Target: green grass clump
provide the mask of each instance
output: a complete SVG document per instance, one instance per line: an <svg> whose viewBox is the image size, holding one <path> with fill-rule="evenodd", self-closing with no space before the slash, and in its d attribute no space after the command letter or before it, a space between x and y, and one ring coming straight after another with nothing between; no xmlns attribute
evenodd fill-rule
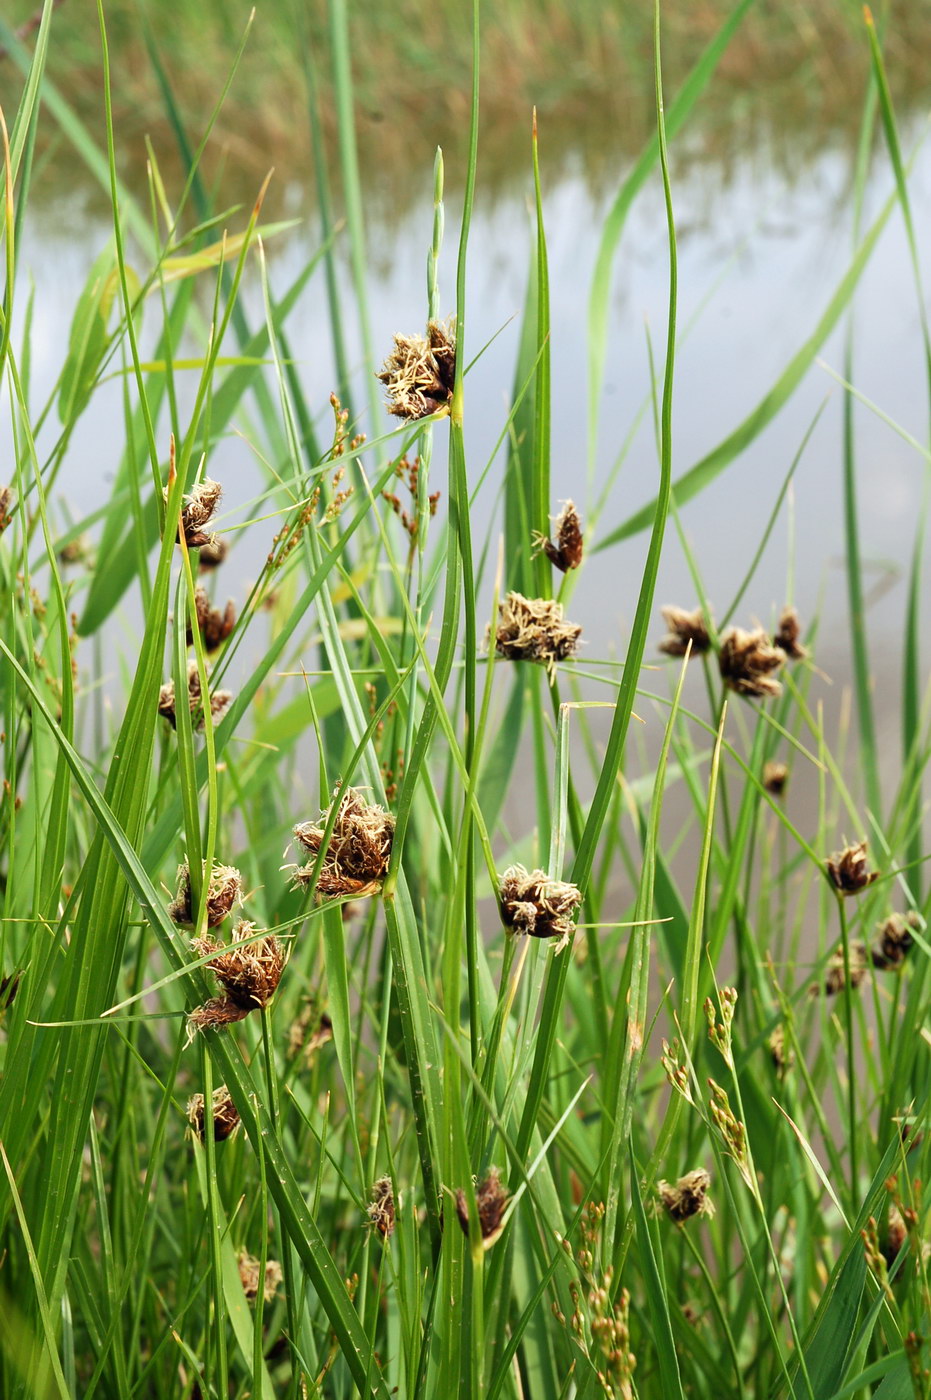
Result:
<svg viewBox="0 0 931 1400"><path fill-rule="evenodd" d="M657 4L651 37L656 131L608 210L591 292L589 438L595 460L612 269L630 205L650 180L664 190L669 313L655 390L656 500L625 520L610 481L551 525L549 276L535 119L532 152L537 216L513 393L500 425L502 551L472 537L473 504L491 466L468 457L468 244L478 171L480 25L473 5L471 113L453 319L443 323L444 160L437 154L424 328L375 351L367 324L365 206L356 150L348 11L336 0L329 11L340 208L320 167L324 247L281 296L269 290L262 186L247 211L217 214L199 163L225 94L194 148L156 48L149 56L186 168L177 188L152 156L148 204L121 185L106 4L98 3L106 147L100 150L45 76L54 4L46 0L3 153L5 270L0 351L10 479L0 492L0 695L4 784L0 804L0 1395L12 1397L591 1397L903 1397L929 1394L927 940L923 777L931 751L931 709L920 656L924 514L911 544L899 766L882 768L858 559L857 477L851 416L843 465L854 661L853 743L821 716L817 621L787 605L771 626L747 630L755 575L807 439L747 553L747 573L734 601L708 599L687 543L697 596L659 614L656 585L669 519L735 463L787 401L850 304L873 247L895 208L905 216L921 308L921 265L882 41L866 17L862 152L882 133L896 190L856 242L818 323L762 401L699 463L684 465L674 433L678 260L667 140L688 125L753 0L731 10L665 108ZM32 306L17 268L43 102L109 197L114 231L79 295L54 392L39 406L30 385ZM564 613L588 556L630 539L642 552L642 579L621 661L587 657ZM82 520L67 515L59 482L76 426L112 377L123 387L120 459L109 501ZM328 279L337 383L327 405L307 399L286 323L317 266ZM233 430L249 440L265 479L251 500L222 478L222 444ZM265 560L240 607L222 606L249 536ZM357 404L345 345L363 346L368 394ZM356 300L338 294L334 248L344 242ZM375 375L385 357L394 417L378 403ZM666 678L644 665L658 643L669 659ZM244 285L262 297L258 321L244 309ZM650 737L634 742L635 708Z"/></svg>

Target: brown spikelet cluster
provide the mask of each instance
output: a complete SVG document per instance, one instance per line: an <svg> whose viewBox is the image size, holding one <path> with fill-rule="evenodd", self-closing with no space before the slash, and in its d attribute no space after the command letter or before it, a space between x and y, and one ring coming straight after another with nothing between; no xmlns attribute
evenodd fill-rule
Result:
<svg viewBox="0 0 931 1400"><path fill-rule="evenodd" d="M202 481L194 485L190 493L184 497L178 530L178 542L189 548L201 548L213 542L215 537L205 531L205 527L210 521L218 505L222 495L222 487L216 482L206 476ZM167 487L163 494L167 505L168 493Z"/></svg>
<svg viewBox="0 0 931 1400"><path fill-rule="evenodd" d="M517 934L526 934L539 938L557 938L557 953L570 942L575 928L575 915L582 898L581 891L573 884L549 878L544 871L536 869L529 873L520 863L509 867L503 874L499 888L499 902L503 924Z"/></svg>
<svg viewBox="0 0 931 1400"><path fill-rule="evenodd" d="M251 1011L266 1007L277 989L285 962L285 955L280 943L273 935L267 935L244 947L223 945L209 936L192 940L192 948L197 958L215 954L207 964L223 989L223 993L189 1014L189 1025L192 1030L214 1029L243 1020ZM239 942L254 933L256 925L241 920L233 929L234 942Z"/></svg>
<svg viewBox="0 0 931 1400"><path fill-rule="evenodd" d="M878 926L876 932L877 940L871 951L873 966L880 970L898 969L902 966L914 942L913 934L921 928L921 921L918 915L913 911L905 915L893 913Z"/></svg>
<svg viewBox="0 0 931 1400"><path fill-rule="evenodd" d="M245 1296L248 1301L253 1301L257 1298L260 1279L260 1262L245 1250L239 1253L237 1260L239 1274ZM268 1258L266 1263L263 1292L265 1302L270 1302L274 1299L283 1277L280 1262Z"/></svg>
<svg viewBox="0 0 931 1400"><path fill-rule="evenodd" d="M224 562L227 556L229 547L227 541L219 535L212 535L200 548L198 564L199 572L206 573L215 569Z"/></svg>
<svg viewBox="0 0 931 1400"><path fill-rule="evenodd" d="M504 1228L503 1219L510 1196L506 1188L502 1186L497 1169L493 1167L475 1189L476 1204L482 1239L483 1249L489 1249L500 1236ZM468 1203L463 1189L457 1189L455 1196L457 1218L464 1233L468 1236L469 1230Z"/></svg>
<svg viewBox="0 0 931 1400"><path fill-rule="evenodd" d="M846 847L841 851L833 854L826 860L826 871L835 890L843 896L852 896L866 888L878 878L879 872L868 868L866 839Z"/></svg>
<svg viewBox="0 0 931 1400"><path fill-rule="evenodd" d="M696 1215L713 1216L715 1207L707 1195L710 1184L710 1174L704 1169L697 1169L678 1179L674 1187L664 1180L658 1181L657 1188L662 1205L669 1217L679 1224Z"/></svg>
<svg viewBox="0 0 931 1400"><path fill-rule="evenodd" d="M788 766L783 762L775 760L767 760L764 765L762 777L763 785L766 791L775 796L780 796L784 793L788 778Z"/></svg>
<svg viewBox="0 0 931 1400"><path fill-rule="evenodd" d="M206 901L206 919L208 928L216 928L228 916L235 905L242 902L243 892L242 878L238 869L215 862L209 880ZM179 865L177 873L177 890L175 899L169 906L167 911L170 918L179 925L193 926L196 915L196 909L193 904L189 864L185 862Z"/></svg>
<svg viewBox="0 0 931 1400"><path fill-rule="evenodd" d="M204 728L204 713L200 679L196 661L192 660L188 667L188 702L195 729L200 730ZM158 713L170 723L173 729L177 727L177 714L174 680L169 680L160 689L158 708ZM214 722L218 722L226 712L233 699L232 693L226 690L217 690L211 693L209 700L211 714Z"/></svg>
<svg viewBox="0 0 931 1400"><path fill-rule="evenodd" d="M213 1138L217 1142L225 1141L235 1132L240 1123L240 1116L225 1085L221 1085L212 1095ZM207 1116L204 1095L197 1093L190 1098L186 1108L187 1116L194 1133L201 1141L205 1140Z"/></svg>
<svg viewBox="0 0 931 1400"><path fill-rule="evenodd" d="M396 1223L396 1216L394 1194L391 1178L386 1176L374 1182L371 1199L367 1207L367 1214L372 1227L386 1240L394 1231Z"/></svg>
<svg viewBox="0 0 931 1400"><path fill-rule="evenodd" d="M808 656L808 649L800 642L801 626L796 608L787 605L782 609L777 630L773 638L773 645L782 650L789 660L801 660Z"/></svg>
<svg viewBox="0 0 931 1400"><path fill-rule="evenodd" d="M680 657L685 656L691 644L690 656L707 653L712 645L704 615L700 606L691 613L671 604L661 608L662 615L667 628L667 635L658 643L658 649L667 655Z"/></svg>
<svg viewBox="0 0 931 1400"><path fill-rule="evenodd" d="M202 637L205 650L210 653L218 649L233 631L236 621L236 611L232 600L228 600L224 612L212 607L208 595L202 587L196 587L194 597L197 626ZM195 633L189 623L187 631L187 645L192 646Z"/></svg>
<svg viewBox="0 0 931 1400"><path fill-rule="evenodd" d="M512 660L526 660L543 663L551 673L557 663L573 655L576 651L581 633L581 626L564 621L562 605L553 599L529 599L516 592L509 592L499 606L499 617L495 635L495 646L498 654Z"/></svg>
<svg viewBox="0 0 931 1400"><path fill-rule="evenodd" d="M768 1038L768 1045L773 1065L780 1078L784 1077L792 1067L794 1060L794 1051L791 1044L787 1043L784 1026L779 1024Z"/></svg>
<svg viewBox="0 0 931 1400"><path fill-rule="evenodd" d="M430 320L426 336L395 334L393 350L376 376L385 386L387 392L386 405L392 415L411 420L416 420L447 409L453 394L456 368L456 349L454 333L449 326Z"/></svg>
<svg viewBox="0 0 931 1400"><path fill-rule="evenodd" d="M338 785L333 800L339 804L330 839L318 875L315 892L320 896L360 898L378 893L388 869L394 830L394 816L378 805L365 802L358 791L350 787L342 793ZM304 867L296 869L293 879L298 886L311 883L316 858L323 844L326 824L333 809L331 804L316 822L305 822L294 827L294 836L313 857Z"/></svg>
<svg viewBox="0 0 931 1400"><path fill-rule="evenodd" d="M846 977L843 948L839 946L828 960L821 989L824 996L834 996L843 991L846 985ZM859 940L853 940L849 946L850 985L852 989L858 988L864 980L867 970L867 951L865 943Z"/></svg>
<svg viewBox="0 0 931 1400"><path fill-rule="evenodd" d="M10 486L4 486L0 488L0 534L6 529L10 521L12 511L15 504L15 494L13 490Z"/></svg>
<svg viewBox="0 0 931 1400"><path fill-rule="evenodd" d="M772 644L766 632L761 627L749 632L735 626L729 630L721 640L719 655L719 670L725 685L736 692L749 698L775 697L781 694L781 683L772 675L785 663L786 653Z"/></svg>
<svg viewBox="0 0 931 1400"><path fill-rule="evenodd" d="M542 552L555 567L564 573L578 568L582 561L584 549L584 541L579 514L572 500L567 500L561 512L554 520L553 536L549 539L538 532L534 532L532 541L536 552Z"/></svg>

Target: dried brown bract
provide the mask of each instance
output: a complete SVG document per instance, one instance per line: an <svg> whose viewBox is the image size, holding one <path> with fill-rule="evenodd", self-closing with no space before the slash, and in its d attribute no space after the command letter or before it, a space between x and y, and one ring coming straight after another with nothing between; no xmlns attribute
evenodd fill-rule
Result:
<svg viewBox="0 0 931 1400"><path fill-rule="evenodd" d="M258 1294L260 1275L260 1265L258 1260L243 1249L238 1256L237 1261L240 1278L245 1296L248 1301L254 1301ZM263 1292L265 1302L271 1302L282 1282L282 1268L278 1261L268 1259L266 1263Z"/></svg>
<svg viewBox="0 0 931 1400"><path fill-rule="evenodd" d="M792 660L802 660L808 655L808 650L800 641L801 627L797 611L794 607L786 605L781 612L777 631L774 636L773 641L775 646L785 652L786 656Z"/></svg>
<svg viewBox="0 0 931 1400"><path fill-rule="evenodd" d="M578 568L582 561L584 549L584 539L581 528L581 522L576 508L572 500L567 500L561 512L554 520L553 538L547 538L538 532L534 532L532 541L536 552L543 552L549 561L563 573Z"/></svg>
<svg viewBox="0 0 931 1400"><path fill-rule="evenodd" d="M219 535L212 535L200 549L198 565L200 573L204 573L212 571L225 561L229 548L228 542Z"/></svg>
<svg viewBox="0 0 931 1400"><path fill-rule="evenodd" d="M0 534L6 529L10 522L12 511L15 505L15 494L13 490L10 486L4 486L0 488Z"/></svg>
<svg viewBox="0 0 931 1400"><path fill-rule="evenodd" d="M657 1188L663 1208L670 1217L679 1224L696 1215L713 1216L714 1206L707 1194L710 1184L710 1174L704 1169L697 1169L680 1178L672 1188L665 1180L658 1181Z"/></svg>
<svg viewBox="0 0 931 1400"><path fill-rule="evenodd" d="M204 728L204 715L200 679L196 661L191 660L188 667L188 701L195 729L200 730ZM173 679L161 686L159 697L158 713L170 723L173 729L177 727L176 693ZM226 712L233 699L232 693L226 690L217 690L211 693L209 701L211 713L214 722L218 722Z"/></svg>
<svg viewBox="0 0 931 1400"><path fill-rule="evenodd" d="M866 839L856 844L845 847L842 851L832 854L826 861L826 870L833 886L842 896L852 896L866 888L878 878L879 872L868 868Z"/></svg>
<svg viewBox="0 0 931 1400"><path fill-rule="evenodd" d="M581 891L573 884L549 878L544 871L537 869L529 873L521 864L514 864L503 873L499 889L499 902L502 919L506 927L519 934L526 934L539 938L558 938L556 952L560 951L571 941L575 927L575 915L582 898Z"/></svg>
<svg viewBox="0 0 931 1400"><path fill-rule="evenodd" d="M236 621L236 611L232 600L228 600L224 612L212 607L208 596L203 588L197 587L195 591L195 608L197 625L202 637L205 650L209 653L215 651L232 634ZM194 635L192 628L189 623L187 631L187 646L193 645Z"/></svg>
<svg viewBox="0 0 931 1400"><path fill-rule="evenodd" d="M359 898L378 893L388 869L394 830L394 816L377 805L365 802L358 791L350 787L342 795L339 785L333 795L339 805L331 836L319 872L315 893L325 897L351 896ZM326 824L332 809L332 803L316 823L308 822L294 826L294 836L315 858L294 872L294 882L299 885L307 885L312 881L315 859L322 846Z"/></svg>
<svg viewBox="0 0 931 1400"><path fill-rule="evenodd" d="M503 1219L510 1196L506 1188L502 1186L497 1169L492 1167L486 1176L476 1187L475 1194L477 1210L481 1232L483 1249L489 1249L500 1236L504 1228ZM468 1236L469 1230L468 1203L463 1189L457 1189L455 1196L457 1217L464 1233Z"/></svg>
<svg viewBox="0 0 931 1400"><path fill-rule="evenodd" d="M215 537L207 533L204 528L210 521L222 496L222 487L216 482L206 476L202 481L194 485L190 493L184 497L182 506L178 531L178 542L190 548L201 548L209 544ZM166 487L163 495L167 505L169 491Z"/></svg>
<svg viewBox="0 0 931 1400"><path fill-rule="evenodd" d="M843 948L839 946L831 956L827 964L821 990L825 996L833 996L842 992L846 984ZM865 978L867 969L867 951L865 943L856 939L849 944L850 985L852 989L858 988Z"/></svg>
<svg viewBox="0 0 931 1400"><path fill-rule="evenodd" d="M671 656L685 656L691 643L690 656L707 653L712 645L704 615L700 606L690 613L676 606L668 605L661 608L662 615L667 628L667 634L657 646L660 651Z"/></svg>
<svg viewBox="0 0 931 1400"><path fill-rule="evenodd" d="M385 385L387 392L386 405L390 414L407 419L416 420L447 409L453 394L456 364L455 336L449 326L430 320L426 336L395 334L393 350L376 376Z"/></svg>
<svg viewBox="0 0 931 1400"><path fill-rule="evenodd" d="M386 1240L394 1232L396 1221L395 1201L391 1177L385 1176L374 1183L371 1199L367 1209L367 1215L372 1226Z"/></svg>
<svg viewBox="0 0 931 1400"><path fill-rule="evenodd" d="M784 762L773 760L767 760L764 764L762 779L763 785L766 791L775 796L782 796L785 790L788 778L788 767Z"/></svg>
<svg viewBox="0 0 931 1400"><path fill-rule="evenodd" d="M240 1124L240 1116L225 1085L221 1085L212 1095L213 1137L216 1142L225 1141L234 1133ZM188 1119L195 1134L201 1141L205 1140L207 1115L204 1096L197 1092L188 1102L186 1110Z"/></svg>
<svg viewBox="0 0 931 1400"><path fill-rule="evenodd" d="M529 599L516 592L509 592L499 606L499 618L495 636L495 646L498 654L512 660L528 660L544 664L550 673L557 663L575 654L581 634L581 625L564 622L562 605L555 600L541 599Z"/></svg>
<svg viewBox="0 0 931 1400"><path fill-rule="evenodd" d="M919 916L912 911L905 915L893 913L877 927L877 942L872 949L871 956L874 967L881 970L897 969L902 966L914 942L913 934L920 929L921 923Z"/></svg>
<svg viewBox="0 0 931 1400"><path fill-rule="evenodd" d="M228 916L235 905L242 902L243 894L242 878L238 869L215 862L211 874L206 897L206 919L208 928L215 928ZM197 912L193 904L189 864L185 862L177 868L177 890L175 899L169 906L167 911L170 918L179 925L193 926Z"/></svg>
<svg viewBox="0 0 931 1400"><path fill-rule="evenodd" d="M771 674L784 664L786 657L781 649L772 645L765 631L759 627L751 632L735 627L729 630L721 640L719 659L720 674L727 687L749 698L775 697L781 694L781 685Z"/></svg>

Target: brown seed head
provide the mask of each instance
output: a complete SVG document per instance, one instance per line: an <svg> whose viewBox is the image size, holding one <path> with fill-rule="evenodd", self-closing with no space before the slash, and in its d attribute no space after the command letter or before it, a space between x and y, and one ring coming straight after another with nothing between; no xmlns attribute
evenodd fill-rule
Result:
<svg viewBox="0 0 931 1400"><path fill-rule="evenodd" d="M567 500L561 512L554 520L553 538L548 538L534 531L532 543L537 554L542 551L553 565L563 573L578 568L583 558L584 542L579 514L572 500Z"/></svg>
<svg viewBox="0 0 931 1400"><path fill-rule="evenodd" d="M831 996L839 994L846 985L843 948L839 946L831 956L827 964L822 989L824 995ZM852 989L858 988L865 978L867 969L867 952L865 943L856 939L849 944L850 985Z"/></svg>
<svg viewBox="0 0 931 1400"><path fill-rule="evenodd" d="M204 726L204 712L199 673L196 661L191 660L188 667L188 701L195 730L201 730ZM161 686L159 697L158 713L170 723L173 729L177 727L176 699L174 681L170 680ZM231 692L224 690L216 690L211 693L209 702L212 717L215 724L222 718L232 701L233 697Z"/></svg>
<svg viewBox="0 0 931 1400"><path fill-rule="evenodd" d="M222 1085L212 1093L213 1135L216 1142L224 1141L234 1133L240 1124L240 1116L225 1085ZM206 1120L205 1099L201 1093L192 1096L187 1105L187 1116L195 1134L202 1142L205 1138Z"/></svg>
<svg viewBox="0 0 931 1400"><path fill-rule="evenodd" d="M557 663L575 654L581 634L581 626L564 621L562 605L555 600L541 599L529 599L516 592L509 592L499 606L499 618L495 636L495 646L498 654L512 660L527 660L543 663L551 674Z"/></svg>
<svg viewBox="0 0 931 1400"><path fill-rule="evenodd" d="M845 847L842 851L833 854L826 860L826 870L833 886L841 895L848 896L855 895L870 885L878 878L879 872L868 868L867 859L867 841L863 840L856 844Z"/></svg>
<svg viewBox="0 0 931 1400"><path fill-rule="evenodd" d="M788 777L788 767L784 762L773 760L767 760L764 764L762 779L765 790L775 796L780 796L784 793Z"/></svg>
<svg viewBox="0 0 931 1400"><path fill-rule="evenodd" d="M799 660L805 658L808 654L808 649L800 643L801 627L797 611L794 607L786 605L781 612L778 629L772 640L775 646L785 652L786 656L792 660Z"/></svg>
<svg viewBox="0 0 931 1400"><path fill-rule="evenodd" d="M725 685L736 692L749 698L775 697L781 693L781 684L771 675L785 663L785 653L777 647L772 646L766 633L760 628L748 632L736 627L729 630L721 640L719 656L719 670Z"/></svg>
<svg viewBox="0 0 931 1400"><path fill-rule="evenodd" d="M195 606L197 625L203 639L205 650L209 653L215 651L232 633L236 620L236 611L232 600L228 600L224 612L212 607L209 599L204 589L198 586L195 591ZM192 628L189 623L187 630L187 646L193 645L194 636Z"/></svg>
<svg viewBox="0 0 931 1400"><path fill-rule="evenodd" d="M502 876L499 891L499 902L502 920L506 927L519 934L528 934L537 938L558 938L557 953L570 942L575 929L575 913L582 900L581 892L574 884L550 879L544 871L537 869L529 873L521 864L509 866Z"/></svg>
<svg viewBox="0 0 931 1400"><path fill-rule="evenodd" d="M282 946L274 935L267 935L256 941L241 947L222 945L209 936L192 940L192 947L199 958L216 952L207 965L216 977L230 1001L245 1013L267 1006L277 989L286 959ZM232 928L233 938L237 943L253 934L257 925L241 920Z"/></svg>
<svg viewBox="0 0 931 1400"><path fill-rule="evenodd" d="M378 893L388 869L394 830L394 816L376 804L366 803L358 791L350 787L342 794L339 784L334 792L334 802L339 801L336 819L317 879L316 892L319 896L360 898ZM315 859L322 846L326 824L332 809L332 803L316 823L308 822L294 826L294 835ZM314 859L295 871L294 880L297 885L307 885L312 881L314 864Z"/></svg>
<svg viewBox="0 0 931 1400"><path fill-rule="evenodd" d="M768 1038L768 1044L773 1064L781 1079L791 1068L795 1059L793 1047L786 1042L785 1027L779 1024Z"/></svg>
<svg viewBox="0 0 931 1400"><path fill-rule="evenodd" d="M227 917L235 905L242 903L243 889L241 875L238 869L215 862L211 873L206 900L207 928L215 928ZM168 915L176 924L192 926L196 916L196 910L193 906L189 865L185 862L178 866L176 899L168 906Z"/></svg>
<svg viewBox="0 0 931 1400"><path fill-rule="evenodd" d="M497 1169L492 1167L486 1176L476 1187L475 1194L477 1210L481 1232L483 1249L488 1250L500 1236L504 1228L503 1219L510 1196L506 1188L502 1186ZM468 1205L465 1192L459 1188L455 1194L457 1217L464 1233L468 1236L469 1230Z"/></svg>
<svg viewBox="0 0 931 1400"><path fill-rule="evenodd" d="M15 504L15 494L13 490L10 486L4 486L0 488L0 534L6 529L10 521L11 514Z"/></svg>
<svg viewBox="0 0 931 1400"><path fill-rule="evenodd" d="M393 350L376 376L385 385L387 392L386 405L390 414L406 419L415 420L447 409L453 394L455 379L456 351L454 334L448 325L429 321L426 336L395 334Z"/></svg>
<svg viewBox="0 0 931 1400"><path fill-rule="evenodd" d="M711 1178L706 1169L697 1169L680 1178L672 1188L665 1180L658 1181L657 1188L662 1204L670 1218L680 1224L694 1215L706 1215L710 1217L714 1214L714 1207L707 1195Z"/></svg>
<svg viewBox="0 0 931 1400"><path fill-rule="evenodd" d="M229 548L228 543L223 537L214 534L208 538L207 542L200 547L199 562L199 572L203 573L211 571L223 563L227 556Z"/></svg>
<svg viewBox="0 0 931 1400"><path fill-rule="evenodd" d="M667 628L667 634L659 643L659 650L668 655L680 657L685 655L691 642L690 656L706 653L710 648L711 642L703 612L700 606L691 613L675 606L668 605L660 608Z"/></svg>
<svg viewBox="0 0 931 1400"><path fill-rule="evenodd" d="M215 538L203 529L210 520L222 496L222 487L216 482L206 477L202 481L194 485L191 491L183 500L178 533L178 543L182 543L189 548L202 548ZM167 505L169 493L167 486L162 493Z"/></svg>
<svg viewBox="0 0 931 1400"><path fill-rule="evenodd" d="M878 926L876 931L878 940L871 953L873 966L881 970L897 969L901 967L914 942L913 934L920 929L921 923L919 916L914 912L910 912L906 915L892 914Z"/></svg>
<svg viewBox="0 0 931 1400"><path fill-rule="evenodd" d="M253 1301L257 1298L260 1275L260 1266L258 1260L243 1249L238 1256L237 1262L242 1286L247 1301ZM282 1281L282 1270L279 1262L268 1258L266 1263L263 1293L265 1302L272 1302Z"/></svg>
<svg viewBox="0 0 931 1400"><path fill-rule="evenodd" d="M884 1239L881 1246L881 1251L888 1269L892 1269L900 1252L906 1243L908 1233L906 1223L901 1212L894 1204L890 1204Z"/></svg>
<svg viewBox="0 0 931 1400"><path fill-rule="evenodd" d="M371 1200L366 1210L371 1224L383 1238L388 1238L394 1232L396 1221L394 1194L391 1178L386 1176L373 1183Z"/></svg>

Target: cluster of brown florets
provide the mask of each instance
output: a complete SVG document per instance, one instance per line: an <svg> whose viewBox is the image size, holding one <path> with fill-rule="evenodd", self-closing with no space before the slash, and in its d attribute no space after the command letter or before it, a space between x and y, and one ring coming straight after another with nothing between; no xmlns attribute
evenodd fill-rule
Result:
<svg viewBox="0 0 931 1400"><path fill-rule="evenodd" d="M867 841L863 840L831 855L826 861L825 868L831 884L837 893L842 896L854 896L877 880L880 872L868 866Z"/></svg>
<svg viewBox="0 0 931 1400"><path fill-rule="evenodd" d="M708 1195L711 1178L707 1170L699 1168L678 1179L674 1187L664 1180L657 1182L657 1189L662 1206L668 1216L678 1224L696 1215L713 1216L714 1206Z"/></svg>
<svg viewBox="0 0 931 1400"><path fill-rule="evenodd" d="M921 930L921 919L915 912L904 915L893 913L876 926L873 945L868 948L867 943L860 939L850 941L848 948L849 979L851 988L858 988L865 979L870 963L879 972L899 971L903 966L914 943L914 935ZM828 960L822 982L812 989L813 993L834 996L841 992L848 983L843 948L838 946Z"/></svg>
<svg viewBox="0 0 931 1400"><path fill-rule="evenodd" d="M497 1240L504 1230L506 1209L511 1196L501 1182L497 1168L492 1167L483 1179L475 1185L475 1201L483 1249L487 1251ZM455 1193L456 1214L463 1232L469 1236L469 1216L467 1196L464 1190L458 1188Z"/></svg>
<svg viewBox="0 0 931 1400"><path fill-rule="evenodd" d="M195 730L203 730L205 722L205 712L200 677L196 660L191 660L188 665L188 705ZM162 685L159 695L158 713L167 720L173 729L177 729L177 700L173 678ZM209 694L209 707L213 722L217 723L226 712L234 698L230 691L219 689Z"/></svg>
<svg viewBox="0 0 931 1400"><path fill-rule="evenodd" d="M214 1141L218 1142L227 1140L236 1131L240 1124L240 1116L226 1086L222 1085L212 1093L211 1110ZM194 1135L203 1142L206 1136L208 1118L204 1095L197 1092L188 1101L186 1112Z"/></svg>
<svg viewBox="0 0 931 1400"><path fill-rule="evenodd" d="M394 816L375 803L367 803L356 789L337 785L332 802L316 822L306 822L294 826L294 836L313 858L293 873L294 884L301 886L313 885L317 895L329 898L361 898L379 893L388 870L394 831ZM324 847L326 829L336 804L336 811L329 840ZM322 849L323 854L315 880L313 875Z"/></svg>
<svg viewBox="0 0 931 1400"><path fill-rule="evenodd" d="M269 934L253 937L257 932L255 924L241 919L232 929L234 944L226 946L208 935L192 939L192 949L199 958L214 954L206 965L215 976L222 989L222 993L190 1013L189 1023L193 1030L215 1029L243 1020L251 1011L263 1009L268 1005L277 989L286 960L284 950L277 938Z"/></svg>
<svg viewBox="0 0 931 1400"><path fill-rule="evenodd" d="M395 334L393 350L376 376L384 384L387 393L386 406L392 415L414 421L447 410L453 395L456 371L456 342L451 323L443 324L432 320L428 323L426 336Z"/></svg>
<svg viewBox="0 0 931 1400"><path fill-rule="evenodd" d="M558 516L554 517L554 527L552 537L547 537L534 530L532 541L536 553L542 552L555 568L564 573L578 568L582 562L584 550L584 541L579 514L572 500L567 500Z"/></svg>
<svg viewBox="0 0 931 1400"><path fill-rule="evenodd" d="M399 480L404 484L411 499L412 507L409 513L397 493L386 490L382 493L384 499L388 502L408 536L413 547L418 537L421 493L420 471L421 467L421 459L418 455L411 461L405 456L396 464L395 473ZM438 491L428 494L426 506L429 516L433 517L436 513L441 493Z"/></svg>
<svg viewBox="0 0 931 1400"><path fill-rule="evenodd" d="M499 616L494 638L496 653L511 660L527 660L543 664L551 675L556 664L575 654L581 634L582 626L564 621L562 604L553 599L528 599L518 592L510 591L499 605Z"/></svg>
<svg viewBox="0 0 931 1400"><path fill-rule="evenodd" d="M280 1263L272 1258L266 1261L263 1281L261 1280L260 1261L243 1249L237 1257L238 1270L245 1297L250 1302L257 1298L260 1282L263 1282L263 1298L265 1302L272 1302L281 1284L283 1275Z"/></svg>
<svg viewBox="0 0 931 1400"><path fill-rule="evenodd" d="M222 486L207 476L200 480L183 499L177 530L177 542L190 549L208 547L214 552L217 548L218 542L215 534L206 531L205 527L209 524L222 497ZM167 486L162 494L167 505L169 490Z"/></svg>
<svg viewBox="0 0 931 1400"><path fill-rule="evenodd" d="M214 862L207 885L205 905L207 928L217 928L230 913L235 906L242 903L243 887L241 875L237 868ZM184 862L178 867L176 896L168 908L169 917L178 925L193 926L196 920L197 910L193 901L191 875L188 863Z"/></svg>
<svg viewBox="0 0 931 1400"><path fill-rule="evenodd" d="M543 870L536 869L529 873L521 864L514 864L507 869L501 878L498 895L502 920L506 927L515 933L556 940L557 953L571 941L575 929L576 913L582 899L581 890L573 884L549 878Z"/></svg>
<svg viewBox="0 0 931 1400"><path fill-rule="evenodd" d="M202 638L205 651L210 653L218 649L231 634L236 624L236 610L232 600L228 600L223 611L213 607L205 590L199 586L195 589L194 602L197 628ZM194 631L189 622L187 630L187 645L192 646L194 641Z"/></svg>
<svg viewBox="0 0 931 1400"><path fill-rule="evenodd" d="M15 503L15 493L9 485L0 487L0 533L4 532L9 524L11 516Z"/></svg>
<svg viewBox="0 0 931 1400"><path fill-rule="evenodd" d="M748 698L761 699L780 696L782 687L776 676L787 660L801 660L809 654L800 641L801 629L797 611L787 604L781 612L777 629L772 636L759 626L749 631L734 626L720 637L717 645L719 672L726 687ZM701 607L692 612L668 605L661 610L667 627L667 634L659 643L659 650L671 656L699 655L709 652L713 647L709 616Z"/></svg>

